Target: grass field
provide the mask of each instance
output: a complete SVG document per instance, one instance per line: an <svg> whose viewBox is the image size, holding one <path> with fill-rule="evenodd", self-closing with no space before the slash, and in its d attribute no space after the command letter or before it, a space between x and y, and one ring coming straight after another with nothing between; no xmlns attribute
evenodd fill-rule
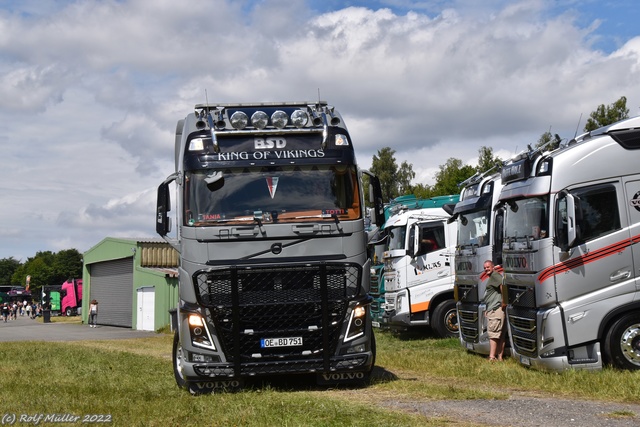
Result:
<svg viewBox="0 0 640 427"><path fill-rule="evenodd" d="M170 357L172 336L160 333L156 337L131 340L91 341L62 343L28 342L0 343L1 416L68 414L79 416L108 415L113 425L166 426L183 425L242 426L473 426L456 420L428 419L416 415L386 410L375 404L382 399L506 399L510 389L538 395L634 403L640 403L640 372L626 372L607 369L600 372L571 372L552 374L529 370L510 360L500 363L490 363L481 357L467 353L455 339L440 340L417 335L395 335L377 332L378 356L372 386L360 389L319 389L307 383L273 381L255 385L240 392L199 396L195 397L177 388L174 382ZM493 388L496 382L505 386L498 392ZM624 414L629 417L640 417L640 414Z"/></svg>

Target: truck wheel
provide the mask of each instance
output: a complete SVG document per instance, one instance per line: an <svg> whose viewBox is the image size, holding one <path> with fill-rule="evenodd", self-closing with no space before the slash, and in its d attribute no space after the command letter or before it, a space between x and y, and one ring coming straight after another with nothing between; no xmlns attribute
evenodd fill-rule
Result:
<svg viewBox="0 0 640 427"><path fill-rule="evenodd" d="M605 352L608 362L617 368L629 370L640 370L640 313L630 313L617 320L608 331L605 340Z"/></svg>
<svg viewBox="0 0 640 427"><path fill-rule="evenodd" d="M65 311L65 315L68 317L72 316L72 311L70 307L67 307Z"/></svg>
<svg viewBox="0 0 640 427"><path fill-rule="evenodd" d="M459 329L456 305L456 301L452 299L441 302L433 312L432 327L440 337L444 338L457 337Z"/></svg>
<svg viewBox="0 0 640 427"><path fill-rule="evenodd" d="M186 388L187 382L184 377L182 366L183 354L182 347L180 343L178 332L175 332L174 336L173 345L172 356L174 376L178 387L182 388Z"/></svg>

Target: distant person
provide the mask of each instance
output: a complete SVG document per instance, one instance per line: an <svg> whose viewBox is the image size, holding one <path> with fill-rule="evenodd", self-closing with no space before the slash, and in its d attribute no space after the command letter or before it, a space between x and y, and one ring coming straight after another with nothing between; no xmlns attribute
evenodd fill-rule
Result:
<svg viewBox="0 0 640 427"><path fill-rule="evenodd" d="M97 326L98 304L97 300L93 299L90 304L89 309L89 321L90 327L96 328L95 327Z"/></svg>
<svg viewBox="0 0 640 427"><path fill-rule="evenodd" d="M488 336L490 340L490 346L489 361L502 361L505 346L506 336L505 314L501 291L503 278L491 260L484 261L484 272L488 277L484 299L486 306L486 311Z"/></svg>
<svg viewBox="0 0 640 427"><path fill-rule="evenodd" d="M3 303L1 309L1 313L3 321L6 323L8 319L9 315L9 308L7 304L8 303Z"/></svg>

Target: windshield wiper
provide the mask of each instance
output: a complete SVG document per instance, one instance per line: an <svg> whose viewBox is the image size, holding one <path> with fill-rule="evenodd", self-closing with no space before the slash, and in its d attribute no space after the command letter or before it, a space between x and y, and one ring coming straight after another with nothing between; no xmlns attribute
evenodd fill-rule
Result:
<svg viewBox="0 0 640 427"><path fill-rule="evenodd" d="M334 219L337 228L340 233L343 233L343 229L340 222L338 215L335 213L334 213L330 216Z"/></svg>

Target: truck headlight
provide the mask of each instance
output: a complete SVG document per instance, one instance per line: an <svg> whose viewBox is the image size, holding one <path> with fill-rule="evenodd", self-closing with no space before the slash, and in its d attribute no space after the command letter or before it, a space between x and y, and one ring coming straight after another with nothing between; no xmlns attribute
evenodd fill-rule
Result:
<svg viewBox="0 0 640 427"><path fill-rule="evenodd" d="M345 342L352 340L364 334L365 323L366 315L366 307L359 305L352 310L350 317L346 335Z"/></svg>
<svg viewBox="0 0 640 427"><path fill-rule="evenodd" d="M198 314L190 314L188 318L188 322L190 334L192 345L203 348L210 349L215 351L216 349L210 334L206 323L202 317Z"/></svg>

